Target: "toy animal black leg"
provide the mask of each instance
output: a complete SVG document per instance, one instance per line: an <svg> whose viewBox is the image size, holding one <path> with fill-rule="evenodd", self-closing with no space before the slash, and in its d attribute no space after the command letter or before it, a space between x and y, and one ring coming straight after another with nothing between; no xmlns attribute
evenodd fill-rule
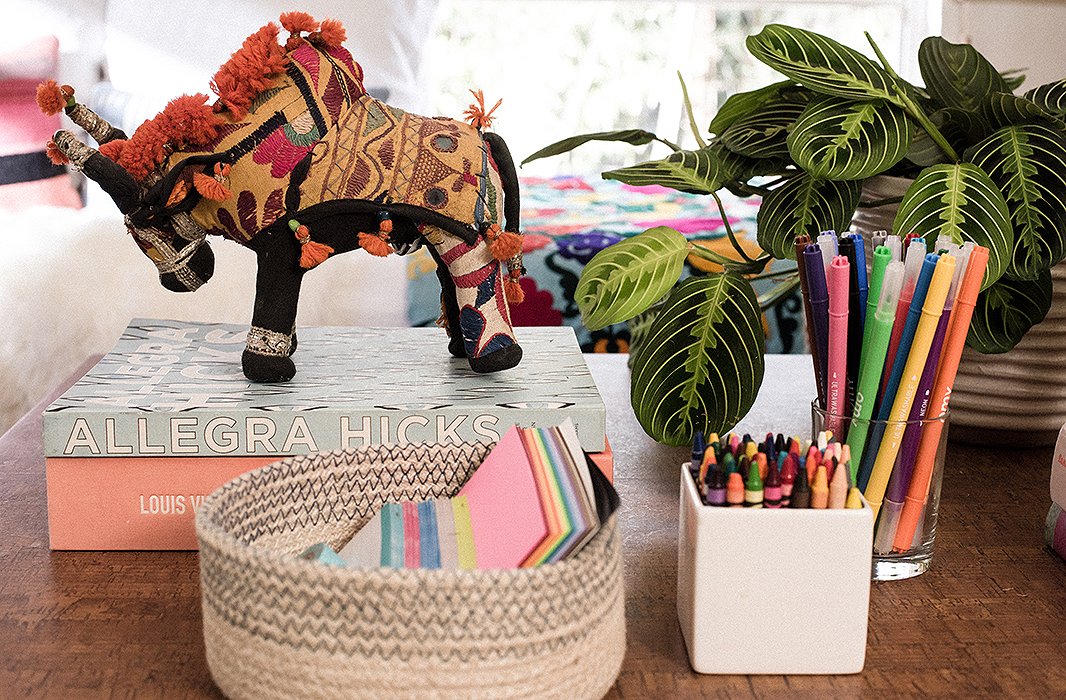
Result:
<svg viewBox="0 0 1066 700"><path fill-rule="evenodd" d="M295 319L303 270L295 263L294 248L285 238L278 245L259 251L254 310L246 348L242 356L242 365L245 376L251 381L263 383L289 381L296 373L295 365L290 356L295 349Z"/></svg>
<svg viewBox="0 0 1066 700"><path fill-rule="evenodd" d="M430 245L426 247L437 264L436 273L441 286L441 293L442 309L444 316L445 328L449 337L449 351L454 357L461 358L466 357L466 348L460 328L460 312L457 300L455 284L447 267L436 250L435 246Z"/></svg>
<svg viewBox="0 0 1066 700"><path fill-rule="evenodd" d="M515 338L511 324L508 304L503 289L504 272L499 261L493 257L484 238L480 238L472 245L435 227L425 226L423 234L447 269L454 287L458 317L457 327L462 338L467 359L472 370L482 374L513 368L521 361L522 350Z"/></svg>

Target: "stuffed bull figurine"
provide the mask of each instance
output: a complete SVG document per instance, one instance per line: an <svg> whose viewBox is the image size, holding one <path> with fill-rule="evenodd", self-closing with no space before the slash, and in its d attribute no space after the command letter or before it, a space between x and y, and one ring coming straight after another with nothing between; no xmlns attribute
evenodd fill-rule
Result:
<svg viewBox="0 0 1066 700"><path fill-rule="evenodd" d="M492 122L480 92L466 114L469 122L412 115L370 97L363 87L363 71L342 44L346 32L337 20L316 21L304 12L289 12L279 18L290 37L281 45L278 26L271 22L249 37L215 75L210 87L219 97L210 105L206 95L181 96L128 137L75 100L72 88L49 81L38 88L38 105L49 114L62 110L99 143L99 151L81 143L70 131L57 131L47 150L55 163L68 163L99 184L115 200L136 243L157 267L163 287L176 291L194 291L211 277L215 261L205 237L217 234L251 248L258 257L253 321L241 362L247 379L257 382L287 381L295 375L296 317L302 274L333 255L360 248L375 256L410 252L424 243L437 264L442 290L442 315L452 355L467 358L472 371L487 373L515 367L523 355L511 328L509 304L521 302L521 245L518 190L513 162L502 138L485 130Z"/></svg>

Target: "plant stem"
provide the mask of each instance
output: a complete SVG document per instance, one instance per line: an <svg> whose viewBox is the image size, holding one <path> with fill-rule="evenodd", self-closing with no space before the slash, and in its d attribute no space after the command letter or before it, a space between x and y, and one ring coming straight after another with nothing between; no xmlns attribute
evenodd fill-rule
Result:
<svg viewBox="0 0 1066 700"><path fill-rule="evenodd" d="M683 150L680 146L666 139L660 138L662 137L655 136L653 140L657 141L671 148L674 152L678 152Z"/></svg>
<svg viewBox="0 0 1066 700"><path fill-rule="evenodd" d="M702 137L696 124L691 103L685 82L680 71L677 74L682 88L684 104L690 124L690 128L695 139L700 148L706 148L707 144Z"/></svg>
<svg viewBox="0 0 1066 700"><path fill-rule="evenodd" d="M874 208L894 204L898 204L902 202L903 196L892 197L876 200L860 201L858 205L859 208Z"/></svg>
<svg viewBox="0 0 1066 700"><path fill-rule="evenodd" d="M733 247L741 256L745 260L749 262L755 262L739 244L732 229L730 224L722 202L717 192L710 192L715 200L721 216L728 237Z"/></svg>
<svg viewBox="0 0 1066 700"><path fill-rule="evenodd" d="M764 295L758 297L761 311L764 311L772 307L789 295L800 286L800 280L797 272L793 270L794 276L787 280L776 285Z"/></svg>
<svg viewBox="0 0 1066 700"><path fill-rule="evenodd" d="M759 280L770 279L797 274L797 269L795 268L786 269L757 275L749 278L749 281L753 282Z"/></svg>
<svg viewBox="0 0 1066 700"><path fill-rule="evenodd" d="M961 159L947 140L932 123L920 108L899 84L903 80L890 65L869 32L864 32L867 39L885 70L893 79L893 89L899 99L899 103L910 116L915 119L947 156L955 163L959 163Z"/></svg>
<svg viewBox="0 0 1066 700"><path fill-rule="evenodd" d="M736 262L736 261L721 254L713 251L697 243L689 241L688 250L698 256L706 260L723 265Z"/></svg>

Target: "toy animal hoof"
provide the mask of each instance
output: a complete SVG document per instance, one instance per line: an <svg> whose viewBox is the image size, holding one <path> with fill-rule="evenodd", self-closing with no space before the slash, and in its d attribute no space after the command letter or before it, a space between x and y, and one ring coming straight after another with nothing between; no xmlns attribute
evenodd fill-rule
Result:
<svg viewBox="0 0 1066 700"><path fill-rule="evenodd" d="M258 354L245 350L242 356L242 365L244 374L249 381L260 383L267 383L288 381L296 374L295 363L288 357L268 356Z"/></svg>
<svg viewBox="0 0 1066 700"><path fill-rule="evenodd" d="M510 345L477 358L469 358L469 366L475 373L490 373L513 368L520 363L522 356L522 349L516 342Z"/></svg>
<svg viewBox="0 0 1066 700"><path fill-rule="evenodd" d="M450 354L454 357L459 358L463 358L467 356L465 345L462 337L450 337L448 347Z"/></svg>

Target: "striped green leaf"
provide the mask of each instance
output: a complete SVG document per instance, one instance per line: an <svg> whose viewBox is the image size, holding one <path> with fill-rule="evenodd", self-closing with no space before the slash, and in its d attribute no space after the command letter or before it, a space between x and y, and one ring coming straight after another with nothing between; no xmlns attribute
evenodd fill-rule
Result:
<svg viewBox="0 0 1066 700"><path fill-rule="evenodd" d="M905 193L894 220L893 230L901 235L916 231L932 243L940 235L948 235L954 242L972 241L989 249L989 259L981 289L987 288L1003 274L1009 264L1014 238L1006 202L995 184L984 171L971 163L933 165L922 171Z"/></svg>
<svg viewBox="0 0 1066 700"><path fill-rule="evenodd" d="M575 296L585 327L595 330L630 319L664 297L679 279L688 250L688 243L684 235L669 227L656 227L603 249L592 258L583 270L575 291Z"/></svg>
<svg viewBox="0 0 1066 700"><path fill-rule="evenodd" d="M791 85L791 81L774 83L752 91L736 93L728 97L722 105L708 127L708 131L713 134L720 135L734 123L740 119L758 111L762 105L778 95L782 88Z"/></svg>
<svg viewBox="0 0 1066 700"><path fill-rule="evenodd" d="M785 141L789 130L803 111L805 106L803 102L777 99L763 104L756 112L740 118L721 134L721 142L733 152L753 158L788 157L790 151Z"/></svg>
<svg viewBox="0 0 1066 700"><path fill-rule="evenodd" d="M1002 76L978 51L968 44L954 44L936 35L923 40L918 51L919 68L929 94L943 104L977 112L990 95L997 92L1009 94L1010 90Z"/></svg>
<svg viewBox="0 0 1066 700"><path fill-rule="evenodd" d="M757 214L757 239L760 247L778 259L795 258L794 238L805 232L813 237L826 230L843 231L848 227L859 201L862 183L858 181L843 181L821 180L802 173L773 190L764 198Z"/></svg>
<svg viewBox="0 0 1066 700"><path fill-rule="evenodd" d="M1027 75L1019 69L1012 69L1014 70L1001 71L1000 73L1010 92L1012 92L1018 89L1025 81Z"/></svg>
<svg viewBox="0 0 1066 700"><path fill-rule="evenodd" d="M914 129L901 109L882 100L857 102L832 96L818 96L804 109L787 139L788 150L797 164L814 177L833 180L857 180L864 179L888 170L905 156L912 140Z"/></svg>
<svg viewBox="0 0 1066 700"><path fill-rule="evenodd" d="M991 133L992 127L979 112L972 112L948 106L935 111L928 117L956 151L960 152L981 140ZM913 163L922 166L950 162L943 151L923 129L918 129L906 157Z"/></svg>
<svg viewBox="0 0 1066 700"><path fill-rule="evenodd" d="M1045 269L1035 280L1022 281L1002 278L979 295L974 311L967 339L967 345L980 352L988 354L1002 353L1014 348L1031 327L1043 320L1050 308L1052 300L1052 283L1050 271Z"/></svg>
<svg viewBox="0 0 1066 700"><path fill-rule="evenodd" d="M1017 125L1037 121L1049 124L1060 129L1066 129L1066 125L1057 116L1030 100L1007 93L993 93L982 106L981 113L993 128L998 128L1010 125Z"/></svg>
<svg viewBox="0 0 1066 700"><path fill-rule="evenodd" d="M1014 247L1006 274L1014 279L1035 280L1043 271L1062 260L1066 252L1066 134L1041 124L1026 124L1001 128L965 154L966 159L988 174L1005 197L1015 235Z"/></svg>
<svg viewBox="0 0 1066 700"><path fill-rule="evenodd" d="M708 194L721 188L725 182L736 179L738 175L747 170L749 161L741 155L732 153L717 142L713 142L703 149L677 151L664 159L647 162L603 173L602 178L617 180L634 186L659 185L668 187L684 192L699 194Z"/></svg>
<svg viewBox="0 0 1066 700"><path fill-rule="evenodd" d="M749 410L761 385L764 371L764 335L759 307L752 287L746 279L734 273L718 273L700 277L689 278L672 292L656 317L655 325L635 350L632 362L631 397L635 414L643 429L657 441L672 445L690 444L695 429L723 433L732 428Z"/></svg>
<svg viewBox="0 0 1066 700"><path fill-rule="evenodd" d="M1024 96L1049 112L1060 115L1066 115L1066 79L1039 86L1026 92Z"/></svg>
<svg viewBox="0 0 1066 700"><path fill-rule="evenodd" d="M574 136L558 141L535 152L522 161L522 165L542 158L560 155L592 141L615 142L622 142L636 146L645 145L657 139L656 135L648 131L637 129L592 133Z"/></svg>
<svg viewBox="0 0 1066 700"><path fill-rule="evenodd" d="M904 88L888 72L860 53L820 34L779 24L768 24L761 32L746 39L747 49L759 60L802 85L817 92L856 100L883 99L902 105L895 88Z"/></svg>

